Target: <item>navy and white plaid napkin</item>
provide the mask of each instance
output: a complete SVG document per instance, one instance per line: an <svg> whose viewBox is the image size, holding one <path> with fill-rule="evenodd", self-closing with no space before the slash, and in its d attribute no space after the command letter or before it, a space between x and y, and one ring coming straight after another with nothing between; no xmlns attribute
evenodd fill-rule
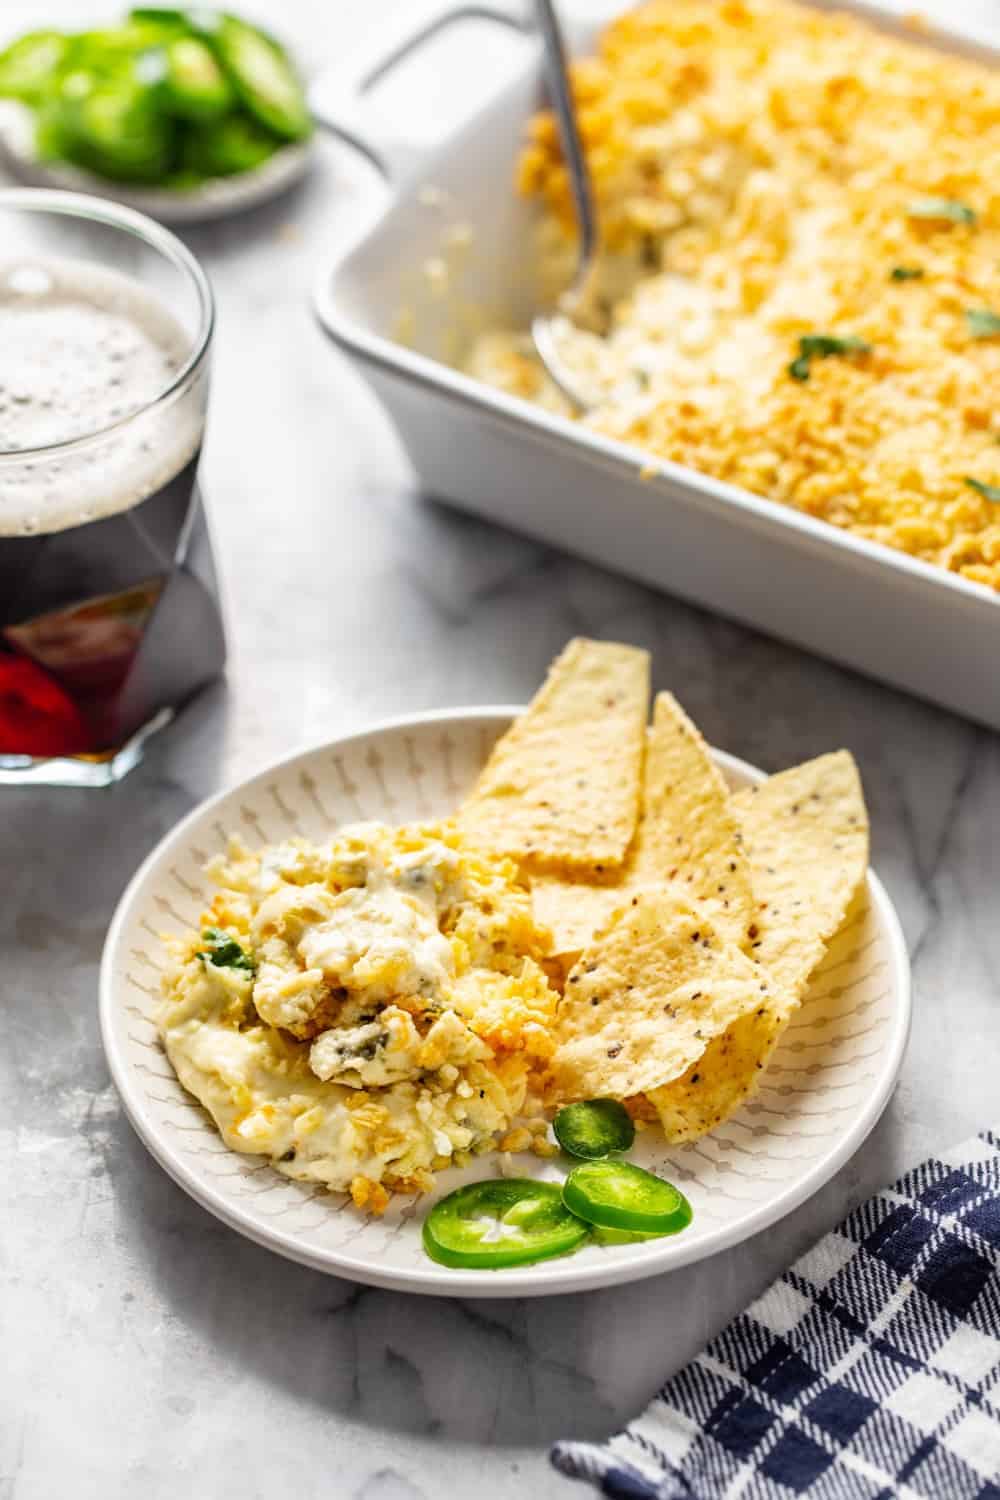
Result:
<svg viewBox="0 0 1000 1500"><path fill-rule="evenodd" d="M561 1442L551 1452L555 1466L569 1476L587 1480L616 1500L906 1500L1000 1500L1000 1135L988 1132L922 1165L861 1206L800 1260L664 1387L640 1418L604 1444Z"/></svg>

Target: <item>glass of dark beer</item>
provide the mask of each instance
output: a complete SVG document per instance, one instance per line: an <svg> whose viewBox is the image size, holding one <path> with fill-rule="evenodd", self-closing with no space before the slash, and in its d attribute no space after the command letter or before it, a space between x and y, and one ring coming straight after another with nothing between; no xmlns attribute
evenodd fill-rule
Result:
<svg viewBox="0 0 1000 1500"><path fill-rule="evenodd" d="M217 586L197 472L205 424L213 318L212 290L196 260L176 238L151 220L117 205L73 194L17 189L0 192L0 781L99 786L118 779L138 761L142 741L222 669L226 655Z"/></svg>

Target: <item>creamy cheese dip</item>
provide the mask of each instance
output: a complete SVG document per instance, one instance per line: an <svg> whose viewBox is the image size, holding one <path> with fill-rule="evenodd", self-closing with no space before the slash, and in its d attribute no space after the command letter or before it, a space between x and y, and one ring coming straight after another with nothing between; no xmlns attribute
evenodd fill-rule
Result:
<svg viewBox="0 0 1000 1500"><path fill-rule="evenodd" d="M431 1185L432 1171L492 1146L524 1108L532 1072L551 1052L549 1028L557 997L542 967L549 934L533 923L530 895L512 863L466 848L450 824L395 827L374 823L346 827L322 847L298 839L254 854L236 842L209 870L219 889L199 931L174 940L158 1022L165 1049L182 1083L208 1109L230 1148L267 1155L284 1174L350 1191L369 1207L384 1207L385 1189L421 1190Z"/></svg>

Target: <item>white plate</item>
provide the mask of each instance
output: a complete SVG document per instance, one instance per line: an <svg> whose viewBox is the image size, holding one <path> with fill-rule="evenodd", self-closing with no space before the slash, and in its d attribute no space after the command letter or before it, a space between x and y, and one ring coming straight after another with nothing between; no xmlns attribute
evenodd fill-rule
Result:
<svg viewBox="0 0 1000 1500"><path fill-rule="evenodd" d="M339 822L378 817L391 822L445 814L456 805L515 709L453 710L391 722L283 760L191 813L148 857L123 895L108 934L101 971L101 1024L109 1064L129 1118L154 1157L193 1198L230 1226L272 1250L320 1270L366 1283L427 1294L507 1297L575 1291L643 1278L708 1256L778 1221L825 1183L865 1140L888 1100L900 1067L910 1020L909 965L898 919L881 882L869 874L866 897L832 944L800 1015L781 1042L755 1101L713 1135L685 1148L669 1148L655 1130L640 1133L632 1158L678 1182L693 1203L693 1224L676 1237L627 1246L589 1247L568 1258L497 1272L461 1271L435 1265L422 1252L419 1227L429 1200L397 1200L382 1219L359 1215L343 1197L285 1179L259 1157L236 1155L224 1146L202 1108L180 1087L158 1043L151 1017L157 1002L162 932L192 926L210 890L201 868L234 831L251 843L275 841L297 833L320 838ZM440 1192L498 1171L498 1158L484 1157L473 1168L441 1174ZM761 779L761 772L715 751L717 763L735 786ZM556 1179L559 1165L526 1155L514 1159L519 1173Z"/></svg>
<svg viewBox="0 0 1000 1500"><path fill-rule="evenodd" d="M213 178L191 189L178 190L150 187L131 187L111 181L71 164L39 162L34 149L34 126L32 112L13 101L0 101L0 159L27 185L84 193L120 203L171 227L213 221L265 203L291 187L304 176L312 160L312 141L283 146L259 166L233 176Z"/></svg>

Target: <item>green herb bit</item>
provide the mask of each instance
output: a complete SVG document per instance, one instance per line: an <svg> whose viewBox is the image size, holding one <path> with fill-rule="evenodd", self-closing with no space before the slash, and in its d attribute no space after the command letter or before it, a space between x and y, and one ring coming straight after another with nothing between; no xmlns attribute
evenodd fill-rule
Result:
<svg viewBox="0 0 1000 1500"><path fill-rule="evenodd" d="M977 221L977 214L970 206L958 200L935 197L927 197L915 201L909 204L906 211L909 217L930 220L947 221L958 224L974 225Z"/></svg>
<svg viewBox="0 0 1000 1500"><path fill-rule="evenodd" d="M925 273L922 268L899 265L892 268L890 275L890 279L895 282L902 282L919 279L923 279Z"/></svg>
<svg viewBox="0 0 1000 1500"><path fill-rule="evenodd" d="M964 311L969 332L974 339L987 339L1000 336L1000 315L987 308L970 308Z"/></svg>
<svg viewBox="0 0 1000 1500"><path fill-rule="evenodd" d="M198 951L196 956L204 962L208 962L217 967L234 969L253 974L256 970L256 963L252 955L245 950L231 935L215 928L207 928L201 933L207 948Z"/></svg>
<svg viewBox="0 0 1000 1500"><path fill-rule="evenodd" d="M825 357L855 353L871 353L871 345L859 337L851 335L841 337L824 334L802 336L799 341L801 355L808 357Z"/></svg>
<svg viewBox="0 0 1000 1500"><path fill-rule="evenodd" d="M978 493L987 501L1000 504L1000 486L991 484L966 476L963 482Z"/></svg>
<svg viewBox="0 0 1000 1500"><path fill-rule="evenodd" d="M796 380L805 381L809 378L811 361L816 358L870 353L872 346L858 336L848 335L840 337L827 334L812 334L799 337L799 355L788 367L788 373Z"/></svg>

